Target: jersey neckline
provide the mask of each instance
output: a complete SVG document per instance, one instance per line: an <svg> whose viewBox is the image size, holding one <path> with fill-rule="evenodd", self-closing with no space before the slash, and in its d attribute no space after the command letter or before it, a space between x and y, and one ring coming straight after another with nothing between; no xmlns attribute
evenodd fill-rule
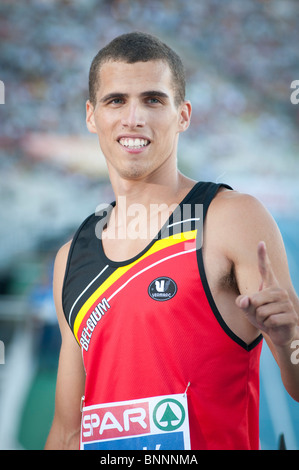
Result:
<svg viewBox="0 0 299 470"><path fill-rule="evenodd" d="M142 256L149 250L158 239L160 239L163 232L172 221L177 211L181 209L182 205L186 203L190 199L201 184L201 182L197 182L193 186L182 200L171 214L155 236L143 250L133 257L127 260L119 261L112 260L108 258L104 250L102 236L99 239L99 254L101 258L105 264L114 267L120 267L128 265L139 259ZM110 204L106 217L108 218L113 208L116 204L115 200L114 202ZM102 234L103 226L101 230L101 236Z"/></svg>

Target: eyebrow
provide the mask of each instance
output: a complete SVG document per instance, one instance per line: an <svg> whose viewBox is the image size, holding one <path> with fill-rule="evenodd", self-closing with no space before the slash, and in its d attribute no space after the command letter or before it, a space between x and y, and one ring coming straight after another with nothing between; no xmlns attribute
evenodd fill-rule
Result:
<svg viewBox="0 0 299 470"><path fill-rule="evenodd" d="M118 98L126 99L129 95L125 93L117 92L113 92L106 95L100 99L100 103L105 103L113 99ZM169 95L161 91L155 90L148 90L150 91L145 91L140 94L141 97L159 97L165 99L169 99Z"/></svg>
<svg viewBox="0 0 299 470"><path fill-rule="evenodd" d="M141 96L144 97L158 97L166 99L170 99L169 98L168 94L167 94L163 92L154 90L149 90L151 91L146 91L141 93Z"/></svg>

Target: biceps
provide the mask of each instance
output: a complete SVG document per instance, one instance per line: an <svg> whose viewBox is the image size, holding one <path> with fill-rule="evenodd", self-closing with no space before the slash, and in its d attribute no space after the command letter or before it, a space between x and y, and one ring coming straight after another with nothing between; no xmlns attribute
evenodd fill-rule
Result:
<svg viewBox="0 0 299 470"><path fill-rule="evenodd" d="M286 289L290 292L292 288L289 272L287 258L283 241L281 235L277 226L273 220L268 220L268 224L257 226L252 230L243 235L239 243L239 247L236 252L235 269L236 277L239 289L241 293L248 294L259 291L261 283L261 276L258 264L257 248L260 241L265 241L268 254L273 271L281 287Z"/></svg>
<svg viewBox="0 0 299 470"><path fill-rule="evenodd" d="M260 287L261 277L259 270L257 250L259 241L263 241L266 243L267 251L274 273L281 286L287 290L291 290L291 284L286 253L283 240L278 227L272 216L269 213L259 202L249 198L244 200L245 212L248 216L242 218L241 214L238 212L239 217L233 225L235 229L228 238L229 256L233 263L235 268L235 274L240 292L246 294L257 291Z"/></svg>

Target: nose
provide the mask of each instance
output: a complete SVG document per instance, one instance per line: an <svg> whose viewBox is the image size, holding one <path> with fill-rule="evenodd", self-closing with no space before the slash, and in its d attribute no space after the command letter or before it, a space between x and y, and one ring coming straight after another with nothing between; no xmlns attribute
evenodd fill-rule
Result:
<svg viewBox="0 0 299 470"><path fill-rule="evenodd" d="M136 103L128 103L126 107L123 110L123 115L121 121L122 126L125 127L131 128L142 127L145 125L145 121L141 105Z"/></svg>

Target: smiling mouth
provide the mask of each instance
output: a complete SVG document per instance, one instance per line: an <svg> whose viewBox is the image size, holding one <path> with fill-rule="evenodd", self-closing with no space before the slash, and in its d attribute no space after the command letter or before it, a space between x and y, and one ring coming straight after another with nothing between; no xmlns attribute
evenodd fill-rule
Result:
<svg viewBox="0 0 299 470"><path fill-rule="evenodd" d="M150 143L150 141L146 139L138 138L122 138L117 141L124 147L130 149L139 149L148 146Z"/></svg>

